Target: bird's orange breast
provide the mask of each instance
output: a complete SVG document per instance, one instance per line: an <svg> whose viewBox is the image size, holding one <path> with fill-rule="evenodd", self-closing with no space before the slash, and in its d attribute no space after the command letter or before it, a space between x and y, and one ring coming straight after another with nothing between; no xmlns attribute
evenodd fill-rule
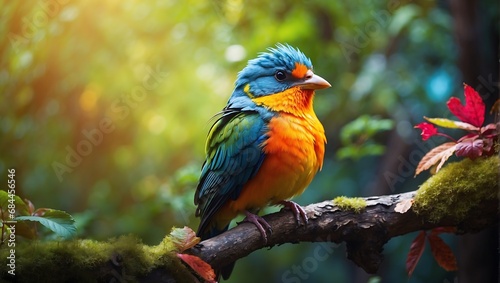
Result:
<svg viewBox="0 0 500 283"><path fill-rule="evenodd" d="M312 107L312 101L304 101L300 106L306 106L301 109L297 107L296 101L292 104L295 108L288 111L280 111L278 115L272 118L268 125L268 138L262 146L266 156L258 172L245 186L237 199L229 202L219 212L226 217L234 218L237 214L246 210L259 209L270 204L276 204L283 200L289 199L302 193L312 180L315 175L322 167L326 140L323 127L317 118ZM297 97L284 99L280 102L289 103L291 99L297 99ZM303 94L310 95L307 99L312 100L313 92ZM288 105L280 105L284 108Z"/></svg>

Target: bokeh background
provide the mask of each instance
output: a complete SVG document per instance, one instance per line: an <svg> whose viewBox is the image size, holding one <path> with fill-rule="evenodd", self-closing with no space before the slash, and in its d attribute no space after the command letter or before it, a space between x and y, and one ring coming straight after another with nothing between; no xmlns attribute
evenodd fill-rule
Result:
<svg viewBox="0 0 500 283"><path fill-rule="evenodd" d="M298 47L312 59L316 73L331 82L332 88L318 92L315 101L315 109L327 132L328 142L324 167L305 193L294 200L303 205L343 195L352 196L380 195L415 190L429 175L412 178L416 163L436 140L423 144L414 125L422 121L422 116L451 117L444 103L452 96L463 98L462 83L466 82L478 90L489 106L498 96L499 6L495 0L465 1L263 1L223 0L219 1L57 0L18 1L0 0L0 112L0 170L6 177L8 168L16 168L19 196L30 199L36 206L65 210L75 217L79 230L78 237L103 240L123 234L136 233L146 244L156 244L175 226L197 227L193 195L204 155L204 141L213 115L223 108L231 92L237 72L245 66L247 60L280 41ZM377 275L368 275L346 259L343 245L300 244L282 246L256 252L238 262L230 282L452 282L478 273L497 274L497 231L486 231L478 236L444 237L458 255L462 270L457 273L441 270L427 249L411 280L406 278L405 258L415 234L395 238L384 247L385 262ZM386 118L393 121L389 130L372 131L369 121ZM352 127L356 133L341 140L342 127L366 114ZM317 257L318 249L326 250L328 257Z"/></svg>

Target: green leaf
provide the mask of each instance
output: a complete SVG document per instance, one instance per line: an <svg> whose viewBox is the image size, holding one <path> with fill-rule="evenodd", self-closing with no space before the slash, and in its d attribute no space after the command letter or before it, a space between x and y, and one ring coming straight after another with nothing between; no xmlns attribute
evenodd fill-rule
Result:
<svg viewBox="0 0 500 283"><path fill-rule="evenodd" d="M178 250L182 252L183 251L188 249L194 246L200 242L200 238L196 236L196 233L190 228L186 226L183 228L173 228L170 234L172 241L176 246Z"/></svg>
<svg viewBox="0 0 500 283"><path fill-rule="evenodd" d="M15 218L15 220L20 221L33 221L38 222L46 227L51 230L59 236L67 239L72 237L76 235L76 228L74 219L71 215L63 211L52 209L48 209L42 216L20 216Z"/></svg>
<svg viewBox="0 0 500 283"><path fill-rule="evenodd" d="M336 154L339 159L341 160L351 158L356 160L359 159L357 147L353 146L345 146L339 149L338 149Z"/></svg>
<svg viewBox="0 0 500 283"><path fill-rule="evenodd" d="M15 209L18 215L29 215L28 211L28 207L26 203L18 196L16 195L15 194L13 198L15 206ZM3 211L7 211L9 203L10 198L8 192L3 190L0 190L0 207Z"/></svg>
<svg viewBox="0 0 500 283"><path fill-rule="evenodd" d="M359 146L355 145L351 145L345 146L337 150L337 156L340 160L345 159L349 159L358 160L363 157L368 156L373 156L382 155L385 151L385 146L377 144L368 143L368 144L359 145Z"/></svg>
<svg viewBox="0 0 500 283"><path fill-rule="evenodd" d="M452 120L444 118L429 118L424 116L424 119L438 126L440 126L446 128L451 128L467 130L472 131L477 131L480 129L468 123Z"/></svg>
<svg viewBox="0 0 500 283"><path fill-rule="evenodd" d="M341 130L340 134L343 145L349 145L353 143L361 143L371 138L379 132L389 130L394 127L394 121L387 119L381 119L375 116L363 115L345 125Z"/></svg>
<svg viewBox="0 0 500 283"><path fill-rule="evenodd" d="M360 149L361 153L359 153L363 156L374 156L383 155L386 149L385 146L378 144L364 144Z"/></svg>
<svg viewBox="0 0 500 283"><path fill-rule="evenodd" d="M402 7L397 10L393 16L393 18L390 23L388 30L389 34L395 36L400 33L406 28L411 25L415 18L417 18L422 12L422 8L417 5L413 4L409 4Z"/></svg>

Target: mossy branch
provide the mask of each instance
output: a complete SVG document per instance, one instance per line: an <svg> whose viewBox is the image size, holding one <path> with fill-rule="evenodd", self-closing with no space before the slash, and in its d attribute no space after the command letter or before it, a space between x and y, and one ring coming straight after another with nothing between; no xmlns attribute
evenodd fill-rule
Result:
<svg viewBox="0 0 500 283"><path fill-rule="evenodd" d="M419 190L401 194L350 199L339 198L305 206L309 219L308 225L298 227L291 212L286 210L264 216L273 229L266 245L262 242L260 234L252 224L244 223L219 236L204 241L186 252L199 256L215 268L220 268L259 249L287 243L312 242L346 242L347 257L369 273L376 272L382 260L383 245L391 238L411 232L445 226L455 226L459 234L476 232L498 224L498 183L499 157L463 161L448 165L424 183ZM157 246L143 245L139 239L128 236L105 242L83 240L59 242L39 242L25 243L16 247L16 276L12 277L5 269L0 276L4 281L13 282L196 282L196 278L186 266L175 256L176 250L168 236ZM401 213L394 210L399 202L413 200L414 204L408 211ZM8 248L1 246L0 251L0 264L7 265Z"/></svg>
<svg viewBox="0 0 500 283"><path fill-rule="evenodd" d="M274 230L265 245L259 233L252 224L244 223L219 236L203 241L190 252L199 256L216 268L222 267L259 249L287 243L312 242L346 242L347 257L369 273L375 273L383 258L382 254L383 246L389 239L412 232L446 226L457 227L457 234L473 233L498 223L498 184L500 163L498 157L494 157L471 160L467 159L460 162L450 164L426 181L419 190L401 194L363 198L366 202L365 208L360 210L361 198L354 198L351 203L345 198L337 198L333 201L325 201L304 207L310 220L307 226L298 227L290 211L281 211L264 217ZM404 213L394 212L398 202L414 200L413 207Z"/></svg>

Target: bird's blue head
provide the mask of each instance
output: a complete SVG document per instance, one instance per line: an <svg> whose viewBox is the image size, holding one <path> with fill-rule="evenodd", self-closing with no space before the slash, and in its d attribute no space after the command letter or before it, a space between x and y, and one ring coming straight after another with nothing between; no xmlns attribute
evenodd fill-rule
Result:
<svg viewBox="0 0 500 283"><path fill-rule="evenodd" d="M248 61L247 65L238 75L235 85L235 90L230 100L245 96L251 98L266 96L282 92L292 87L300 87L304 89L319 89L331 86L327 81L313 73L313 67L310 59L304 55L301 51L287 44L277 44L276 48L269 48L267 52L263 52L256 58Z"/></svg>

